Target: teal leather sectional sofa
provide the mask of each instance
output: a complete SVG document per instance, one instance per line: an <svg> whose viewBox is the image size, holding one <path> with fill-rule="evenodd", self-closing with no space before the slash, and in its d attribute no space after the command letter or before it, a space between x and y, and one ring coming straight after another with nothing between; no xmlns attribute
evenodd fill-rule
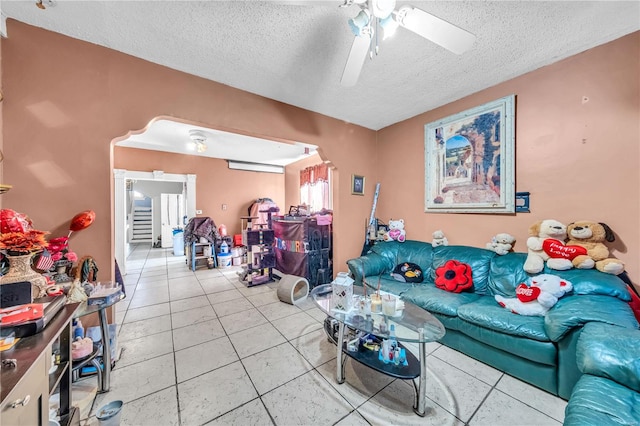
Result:
<svg viewBox="0 0 640 426"><path fill-rule="evenodd" d="M515 298L515 287L530 277L523 269L526 253L511 253L501 256L489 250L463 246L442 246L433 248L429 242L409 241L402 243L392 241L376 243L367 255L347 261L349 269L358 285L362 285L364 275L368 286L375 288L380 283L381 289L398 295L430 312L441 321L448 331L439 342L564 399L569 399L574 386L582 374L576 362L576 346L584 325L592 322L609 324L628 329L638 329L638 324L628 303L631 299L625 283L616 276L602 273L596 270L542 271L560 276L573 284L573 291L565 296L543 317L517 315L498 305L494 298L496 294ZM436 269L451 258L471 265L474 286L471 291L452 293L436 288L434 282ZM404 283L393 279L390 274L396 265L405 262L419 264L424 274L424 282L419 284Z"/></svg>
<svg viewBox="0 0 640 426"><path fill-rule="evenodd" d="M593 322L585 325L577 344L577 359L578 367L583 374L575 385L572 395L566 408L564 426L605 425L640 425L640 330L625 329L607 324Z"/></svg>

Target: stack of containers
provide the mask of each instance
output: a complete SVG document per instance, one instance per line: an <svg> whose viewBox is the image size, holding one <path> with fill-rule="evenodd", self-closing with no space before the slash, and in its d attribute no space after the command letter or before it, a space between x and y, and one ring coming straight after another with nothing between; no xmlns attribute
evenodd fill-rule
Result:
<svg viewBox="0 0 640 426"><path fill-rule="evenodd" d="M241 246L236 246L231 249L232 263L233 266L240 266L243 262L243 258L245 250L245 246L239 245Z"/></svg>

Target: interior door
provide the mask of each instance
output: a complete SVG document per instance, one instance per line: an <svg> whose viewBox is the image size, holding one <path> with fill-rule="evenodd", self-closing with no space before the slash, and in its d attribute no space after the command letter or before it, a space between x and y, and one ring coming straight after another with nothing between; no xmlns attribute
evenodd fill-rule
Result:
<svg viewBox="0 0 640 426"><path fill-rule="evenodd" d="M182 194L175 194L161 193L161 248L173 247L173 230L177 227L183 227L182 222L182 218L185 214L183 196Z"/></svg>

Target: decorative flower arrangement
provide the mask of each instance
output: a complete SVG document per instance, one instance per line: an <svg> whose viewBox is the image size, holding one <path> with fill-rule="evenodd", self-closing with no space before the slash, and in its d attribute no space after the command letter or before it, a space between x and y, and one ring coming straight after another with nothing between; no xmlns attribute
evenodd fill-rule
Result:
<svg viewBox="0 0 640 426"><path fill-rule="evenodd" d="M59 237L50 240L47 249L49 250L51 257L54 262L65 261L74 262L78 260L76 253L70 250L68 246L69 237Z"/></svg>
<svg viewBox="0 0 640 426"><path fill-rule="evenodd" d="M0 249L4 250L9 255L24 255L41 251L48 246L45 237L49 232L34 230L33 229L25 232L12 232L0 234Z"/></svg>
<svg viewBox="0 0 640 426"><path fill-rule="evenodd" d="M1 227L0 232L0 250L9 255L24 255L36 253L42 251L48 244L45 237L49 232L40 231L33 228L31 220L25 215L14 211L10 209L2 209L0 212Z"/></svg>

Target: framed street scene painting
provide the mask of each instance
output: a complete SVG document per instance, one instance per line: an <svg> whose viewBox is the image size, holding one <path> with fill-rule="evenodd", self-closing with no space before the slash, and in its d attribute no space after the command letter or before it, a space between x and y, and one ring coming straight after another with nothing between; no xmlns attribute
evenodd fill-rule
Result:
<svg viewBox="0 0 640 426"><path fill-rule="evenodd" d="M515 96L511 95L425 125L425 212L488 213L515 213L514 154Z"/></svg>

